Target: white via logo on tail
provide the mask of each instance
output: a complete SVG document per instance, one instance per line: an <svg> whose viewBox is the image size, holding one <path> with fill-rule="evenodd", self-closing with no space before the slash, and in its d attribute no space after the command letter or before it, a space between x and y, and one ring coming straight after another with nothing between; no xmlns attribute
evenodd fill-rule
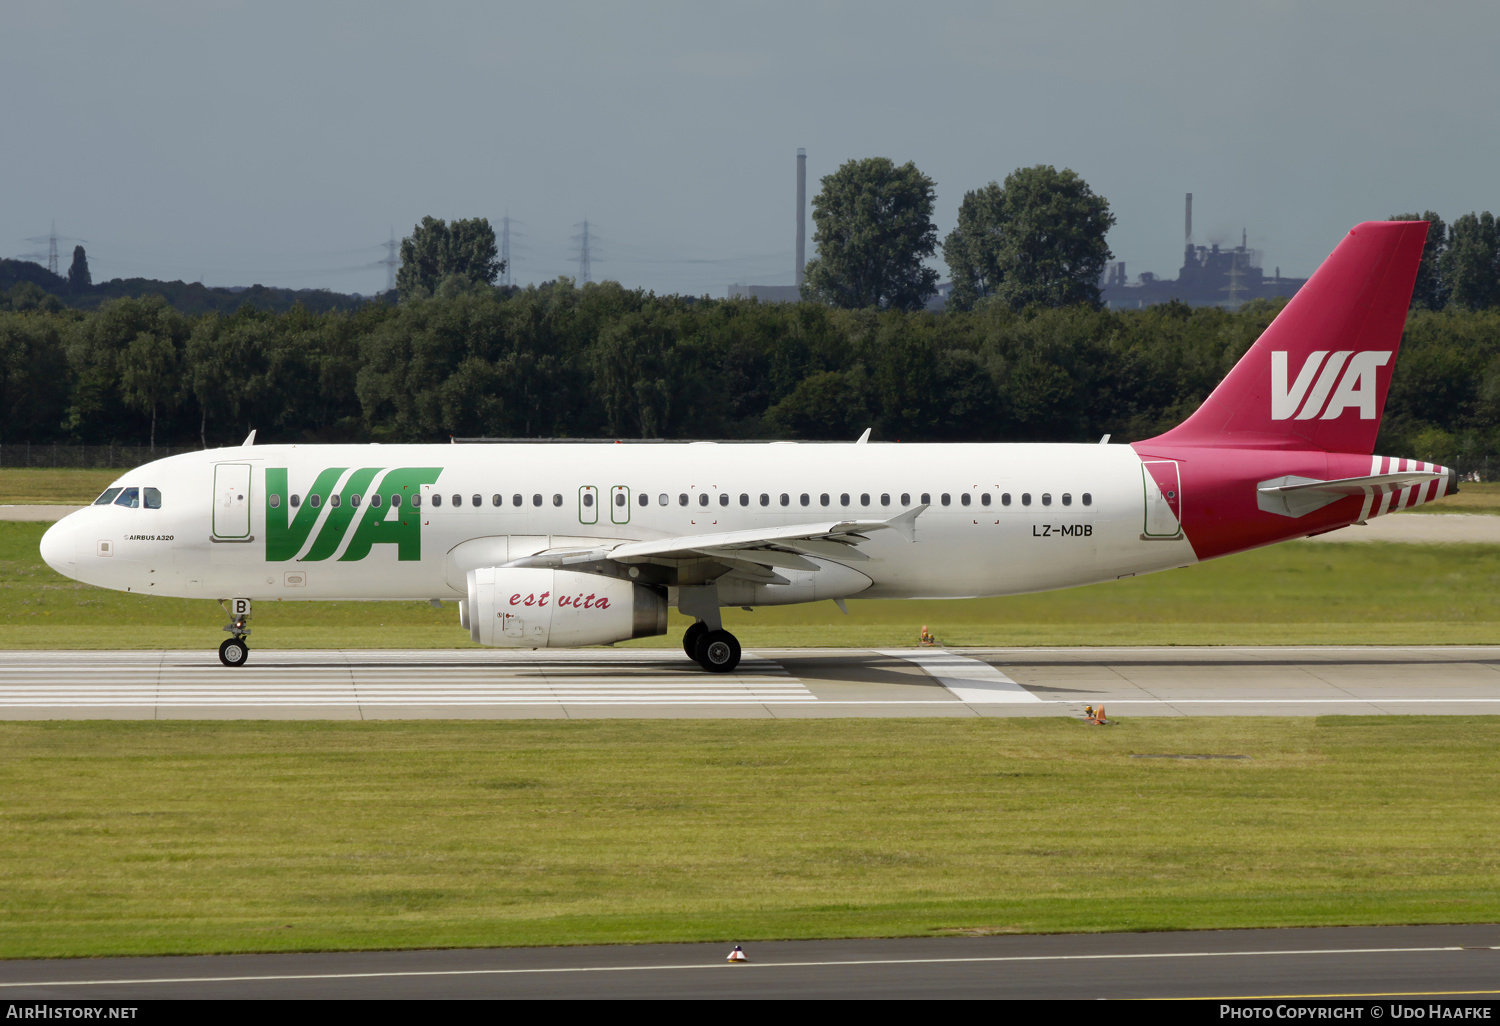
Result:
<svg viewBox="0 0 1500 1026"><path fill-rule="evenodd" d="M1309 420L1322 413L1322 419L1330 420L1338 418L1346 408L1356 407L1362 420L1376 420L1377 369L1389 363L1392 355L1390 351L1364 351L1312 352L1289 387L1288 382L1288 352L1276 350L1271 352L1271 420Z"/></svg>

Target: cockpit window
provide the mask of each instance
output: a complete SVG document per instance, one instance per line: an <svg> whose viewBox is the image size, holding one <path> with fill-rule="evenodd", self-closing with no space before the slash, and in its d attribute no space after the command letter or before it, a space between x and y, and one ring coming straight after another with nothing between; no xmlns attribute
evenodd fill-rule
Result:
<svg viewBox="0 0 1500 1026"><path fill-rule="evenodd" d="M136 509L139 505L139 488L123 488L113 504Z"/></svg>
<svg viewBox="0 0 1500 1026"><path fill-rule="evenodd" d="M95 500L94 505L107 505L113 502L116 497L124 489L116 487L107 489Z"/></svg>
<svg viewBox="0 0 1500 1026"><path fill-rule="evenodd" d="M152 509L157 509L161 508L161 493L159 489L152 487L147 487L143 489L143 495L145 508Z"/></svg>

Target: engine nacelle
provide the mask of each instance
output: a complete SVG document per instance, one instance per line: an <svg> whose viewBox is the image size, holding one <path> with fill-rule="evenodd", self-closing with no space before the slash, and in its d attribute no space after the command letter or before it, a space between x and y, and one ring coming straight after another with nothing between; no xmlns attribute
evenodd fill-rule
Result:
<svg viewBox="0 0 1500 1026"><path fill-rule="evenodd" d="M467 573L468 596L461 613L461 623L468 627L473 641L490 646L521 648L571 647L610 643L627 639L667 633L667 604L664 596L644 585L621 579L557 569L485 567Z"/></svg>

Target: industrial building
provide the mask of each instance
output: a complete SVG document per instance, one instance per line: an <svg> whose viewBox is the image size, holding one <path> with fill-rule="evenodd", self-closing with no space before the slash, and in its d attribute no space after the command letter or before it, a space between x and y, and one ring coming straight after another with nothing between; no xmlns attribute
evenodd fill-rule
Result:
<svg viewBox="0 0 1500 1026"><path fill-rule="evenodd" d="M1240 245L1234 248L1194 245L1192 229L1192 193L1187 193L1185 208L1185 245L1183 262L1176 280L1162 279L1149 272L1141 273L1134 284L1128 281L1123 260L1108 265L1101 283L1101 302L1109 309L1136 309L1177 300L1192 306L1217 306L1233 310L1253 299L1291 298L1308 279L1282 277L1277 266L1271 275L1264 274L1262 253L1248 248L1244 232Z"/></svg>

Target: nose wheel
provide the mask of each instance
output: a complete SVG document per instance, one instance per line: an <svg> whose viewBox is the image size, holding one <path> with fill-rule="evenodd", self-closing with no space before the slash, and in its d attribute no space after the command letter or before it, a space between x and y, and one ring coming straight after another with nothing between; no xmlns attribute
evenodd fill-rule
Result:
<svg viewBox="0 0 1500 1026"><path fill-rule="evenodd" d="M248 646L245 639L250 632L248 625L251 615L251 600L247 598L236 598L229 601L229 606L225 606L222 599L220 603L230 617L230 622L222 629L232 635L219 646L219 658L222 664L229 667L242 666L248 659Z"/></svg>
<svg viewBox="0 0 1500 1026"><path fill-rule="evenodd" d="M219 659L223 665L233 667L243 665L248 657L248 646L241 638L231 638L225 640L219 648Z"/></svg>

